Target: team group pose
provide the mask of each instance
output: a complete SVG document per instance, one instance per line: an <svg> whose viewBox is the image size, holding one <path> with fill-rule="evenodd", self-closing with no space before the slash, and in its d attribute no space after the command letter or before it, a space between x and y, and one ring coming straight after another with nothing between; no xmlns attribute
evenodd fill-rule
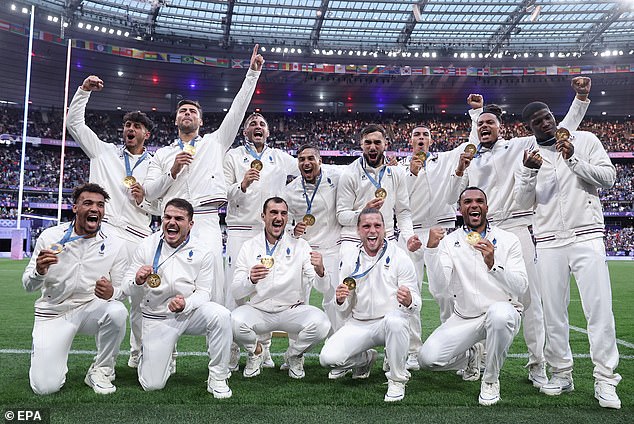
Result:
<svg viewBox="0 0 634 424"><path fill-rule="evenodd" d="M533 136L503 140L501 109L477 94L467 96L473 127L468 141L447 152L434 152L431 129L418 125L411 131L411 154L399 163L387 160L388 134L380 124L369 124L357 134L363 155L348 166L324 165L318 147L304 144L294 157L267 144L269 124L262 114L254 113L244 119L264 63L256 44L243 85L217 131L202 136L203 110L197 100L181 100L176 109L177 140L152 154L144 147L155 125L143 112L130 112L123 117L123 146L104 143L85 123L85 110L91 94L106 87L98 76L88 76L76 92L68 112L68 130L90 159L88 182L73 189L73 221L44 230L22 277L24 289L43 293L36 302L29 381L36 395L58 392L65 383L70 346L76 333L95 335L97 353L84 381L98 394L115 393L115 361L125 334L128 312L123 301L130 299L130 367L136 368L142 390L161 390L175 371L176 343L182 334L205 335L208 355L207 390L217 400L231 397L230 378L255 378L264 367L275 367L270 352L272 331L286 331L289 342L281 367L293 379L305 378L304 354L315 351L330 380L368 378L379 356L376 346L384 347L383 370L387 379L386 403L404 399L407 382L421 372L459 370L464 380L481 381L478 403L490 407L501 400L500 373L511 345L521 326L528 350L528 380L545 395L557 396L574 390L568 316L570 274L575 276L588 325L596 397L601 407L619 409L616 337L609 277L602 238L605 222L596 189L614 184L616 171L597 137L578 129L589 105L590 78L578 77L571 80L576 96L566 117L558 125L547 104L533 101L521 113ZM441 324L425 339L421 333L422 284L426 274L432 298L439 304ZM224 256L218 209L227 204L227 244ZM323 292L322 309L308 304L312 289ZM149 226L153 215L162 217L161 228L153 234ZM238 377L240 346L246 351L246 364ZM230 149L242 122L243 144ZM457 227L456 204L463 224Z"/></svg>

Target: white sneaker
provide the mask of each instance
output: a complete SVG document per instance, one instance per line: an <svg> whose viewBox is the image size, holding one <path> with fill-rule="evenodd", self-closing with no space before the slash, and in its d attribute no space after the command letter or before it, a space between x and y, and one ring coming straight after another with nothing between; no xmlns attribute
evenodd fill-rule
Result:
<svg viewBox="0 0 634 424"><path fill-rule="evenodd" d="M214 398L219 399L224 399L232 397L232 392L227 384L226 380L215 380L210 377L208 379L207 391L212 394L213 394Z"/></svg>
<svg viewBox="0 0 634 424"><path fill-rule="evenodd" d="M391 380L388 379L388 389L384 399L385 402L394 402L399 401L403 399L405 394L405 383Z"/></svg>
<svg viewBox="0 0 634 424"><path fill-rule="evenodd" d="M176 357L174 356L172 356L169 367L170 376L176 374Z"/></svg>
<svg viewBox="0 0 634 424"><path fill-rule="evenodd" d="M271 357L270 348L268 347L263 347L263 360L262 367L265 368L275 368L275 364Z"/></svg>
<svg viewBox="0 0 634 424"><path fill-rule="evenodd" d="M599 405L604 408L621 409L621 402L616 392L616 388L615 386L604 381L595 381L594 387L595 397L599 402Z"/></svg>
<svg viewBox="0 0 634 424"><path fill-rule="evenodd" d="M478 342L472 346L469 350L469 356L466 368L463 370L462 379L466 381L478 381L481 375L480 366L484 350L482 343Z"/></svg>
<svg viewBox="0 0 634 424"><path fill-rule="evenodd" d="M540 392L551 396L555 396L559 395L563 393L570 392L574 390L573 378L570 374L554 374L548 382L540 388Z"/></svg>
<svg viewBox="0 0 634 424"><path fill-rule="evenodd" d="M329 380L334 380L342 378L349 373L353 371L352 370L348 368L347 369L339 368L334 368L329 371L328 376Z"/></svg>
<svg viewBox="0 0 634 424"><path fill-rule="evenodd" d="M230 358L228 367L230 372L235 372L239 370L240 352L240 347L234 342L232 342L231 345Z"/></svg>
<svg viewBox="0 0 634 424"><path fill-rule="evenodd" d="M368 362L364 365L353 369L353 373L352 378L355 379L367 379L370 375L371 370L373 366L377 359L378 353L375 349L369 349L367 352L368 357Z"/></svg>
<svg viewBox="0 0 634 424"><path fill-rule="evenodd" d="M110 394L116 392L116 387L112 383L109 377L110 374L115 375L111 372L109 373L102 368L91 366L84 380L87 385L93 388L94 392L98 394Z"/></svg>
<svg viewBox="0 0 634 424"><path fill-rule="evenodd" d="M479 404L484 406L488 406L496 404L500 399L500 390L499 379L493 383L488 383L484 381L481 382L481 389L479 397Z"/></svg>
<svg viewBox="0 0 634 424"><path fill-rule="evenodd" d="M139 353L137 352L131 352L127 363L128 367L135 369L137 369L139 364Z"/></svg>
<svg viewBox="0 0 634 424"><path fill-rule="evenodd" d="M407 359L406 365L406 369L412 371L416 371L420 370L420 366L418 362L417 354L415 353L409 353Z"/></svg>
<svg viewBox="0 0 634 424"><path fill-rule="evenodd" d="M248 354L246 365L243 371L243 376L247 378L255 377L260 374L262 368L263 360L263 352L259 354Z"/></svg>
<svg viewBox="0 0 634 424"><path fill-rule="evenodd" d="M291 356L285 353L285 361L288 365L288 375L292 378L297 379L301 379L305 377L304 364L304 356Z"/></svg>
<svg viewBox="0 0 634 424"><path fill-rule="evenodd" d="M544 363L540 363L538 364L533 364L529 366L528 380L532 382L533 386L537 388L540 388L549 382L548 381Z"/></svg>

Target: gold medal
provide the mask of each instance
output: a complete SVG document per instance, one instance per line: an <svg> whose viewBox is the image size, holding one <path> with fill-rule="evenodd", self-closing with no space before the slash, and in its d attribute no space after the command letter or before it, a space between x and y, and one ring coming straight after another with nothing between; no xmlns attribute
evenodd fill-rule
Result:
<svg viewBox="0 0 634 424"><path fill-rule="evenodd" d="M315 224L316 219L314 215L310 214L307 214L303 216L302 221L307 226L311 226Z"/></svg>
<svg viewBox="0 0 634 424"><path fill-rule="evenodd" d="M250 165L250 168L255 169L259 171L261 171L263 167L263 163L260 160L256 159L252 161Z"/></svg>
<svg viewBox="0 0 634 424"><path fill-rule="evenodd" d="M58 243L54 243L50 245L49 250L50 250L55 254L57 255L63 251L64 247L62 244Z"/></svg>
<svg viewBox="0 0 634 424"><path fill-rule="evenodd" d="M190 144L186 144L183 149L183 151L193 156L196 154L196 148L195 146Z"/></svg>
<svg viewBox="0 0 634 424"><path fill-rule="evenodd" d="M467 241L470 245L474 246L483 239L480 233L475 231L471 231L466 235L466 239Z"/></svg>
<svg viewBox="0 0 634 424"><path fill-rule="evenodd" d="M416 154L415 156L423 162L425 162L427 158L427 154L426 152L421 150L421 151Z"/></svg>
<svg viewBox="0 0 634 424"><path fill-rule="evenodd" d="M570 139L570 131L565 128L560 128L556 130L555 134L555 138L558 142Z"/></svg>
<svg viewBox="0 0 634 424"><path fill-rule="evenodd" d="M126 176L123 180L123 185L128 188L129 188L137 182L135 177L133 176Z"/></svg>
<svg viewBox="0 0 634 424"><path fill-rule="evenodd" d="M349 290L354 290L356 287L356 281L354 278L350 277L346 277L343 281L343 284L347 286Z"/></svg>
<svg viewBox="0 0 634 424"><path fill-rule="evenodd" d="M473 144L470 143L465 146L464 152L467 153L471 155L475 155L477 151L477 147Z"/></svg>
<svg viewBox="0 0 634 424"><path fill-rule="evenodd" d="M161 282L161 279L159 275L155 273L151 273L147 278L146 282L148 286L152 288L156 288L160 286Z"/></svg>
<svg viewBox="0 0 634 424"><path fill-rule="evenodd" d="M261 264L263 265L267 268L272 268L274 264L274 258L271 256L263 256L260 260Z"/></svg>
<svg viewBox="0 0 634 424"><path fill-rule="evenodd" d="M384 188L380 188L375 191L375 197L381 199L385 199L387 196L387 192Z"/></svg>

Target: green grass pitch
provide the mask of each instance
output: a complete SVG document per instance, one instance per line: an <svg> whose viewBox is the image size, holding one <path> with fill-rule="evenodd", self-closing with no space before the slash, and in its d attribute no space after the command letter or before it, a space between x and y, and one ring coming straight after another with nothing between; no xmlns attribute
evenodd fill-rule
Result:
<svg viewBox="0 0 634 424"><path fill-rule="evenodd" d="M79 353L69 355L67 382L59 393L42 397L34 395L29 387L28 376L34 301L39 294L25 292L21 286L21 275L26 263L2 259L0 264L0 405L3 413L8 408L47 408L52 423L98 423L227 422L270 422L275 423L322 422L491 423L634 423L634 315L631 311L634 303L634 262L610 262L615 315L621 360L618 371L624 378L617 390L623 403L621 411L603 410L593 396L593 380L587 335L571 330L571 344L575 359L575 391L554 398L538 393L527 380L525 348L521 333L516 338L500 376L502 401L493 407L478 406L479 382L464 382L452 372L415 371L407 387L405 400L388 405L383 400L387 385L378 360L369 379L355 382L349 378L337 381L327 380L327 370L320 368L316 354L306 358L306 379L294 380L278 369L265 369L259 377L248 380L235 372L229 382L234 394L231 399L218 401L206 392L207 357L194 354L205 350L203 337L184 336L180 341L177 371L162 391L144 393L137 381L135 371L127 367L127 355L120 355L117 364L116 394L98 396L82 381L93 358L89 352L95 349L94 338L86 336L77 337L72 348ZM423 294L423 337L427 337L439 323L437 307L426 290ZM582 329L586 326L576 288L572 283L570 314L571 325ZM276 337L272 349L278 366L288 341ZM127 335L121 350L129 349ZM312 303L320 304L319 296L313 296Z"/></svg>

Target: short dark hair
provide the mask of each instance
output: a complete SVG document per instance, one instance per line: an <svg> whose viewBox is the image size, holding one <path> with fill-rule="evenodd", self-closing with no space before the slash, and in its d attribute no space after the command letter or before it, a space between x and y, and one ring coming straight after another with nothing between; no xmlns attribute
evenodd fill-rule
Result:
<svg viewBox="0 0 634 424"><path fill-rule="evenodd" d="M496 104L488 104L483 107L483 110L481 114L488 113L495 115L499 123L502 123L502 118L503 112L500 106Z"/></svg>
<svg viewBox="0 0 634 424"><path fill-rule="evenodd" d="M267 128L268 126L268 122L264 116L260 113L258 112L254 112L252 113L246 117L243 123L243 129L246 129L248 125L248 124L253 118L258 117L262 118L267 124Z"/></svg>
<svg viewBox="0 0 634 424"><path fill-rule="evenodd" d="M546 110L550 111L549 106L542 102L536 101L530 103L525 106L522 112L522 121L528 124L532 116L532 115L541 110Z"/></svg>
<svg viewBox="0 0 634 424"><path fill-rule="evenodd" d="M472 190L476 190L481 192L484 196L485 198L485 202L486 200L488 204L487 194L480 188L475 186L469 186L462 191L459 196L458 202L459 204L461 200L463 195L466 191Z"/></svg>
<svg viewBox="0 0 634 424"><path fill-rule="evenodd" d="M359 135L359 141L361 141L365 135L376 132L380 132L387 141L387 137L388 138L386 129L382 126L378 124L373 123L366 126L360 130Z"/></svg>
<svg viewBox="0 0 634 424"><path fill-rule="evenodd" d="M385 223L384 218L380 210L376 208L365 208L364 207L358 216L357 221L357 226L359 226L361 219L361 217L365 215L376 214L380 215L382 221L384 225Z"/></svg>
<svg viewBox="0 0 634 424"><path fill-rule="evenodd" d="M195 106L198 110L199 114L202 118L203 111L201 106L199 102L195 100L188 99L184 99L180 101L179 101L177 105L176 111L177 113L181 106L186 105L191 105Z"/></svg>
<svg viewBox="0 0 634 424"><path fill-rule="evenodd" d="M73 204L76 204L81 194L85 192L101 194L106 201L110 199L109 195L104 188L97 184L93 183L85 183L74 188L72 194Z"/></svg>
<svg viewBox="0 0 634 424"><path fill-rule="evenodd" d="M164 208L164 212L168 206L172 206L179 209L186 210L187 214L190 221L193 220L194 209L191 203L184 199L180 198L173 198L167 202Z"/></svg>
<svg viewBox="0 0 634 424"><path fill-rule="evenodd" d="M276 196L268 198L264 203L263 206L263 213L265 214L269 203L273 203L277 204L284 203L288 210L288 204L283 198Z"/></svg>
<svg viewBox="0 0 634 424"><path fill-rule="evenodd" d="M319 147L318 149L315 145L309 144L302 144L297 151L297 156L306 150L312 149L316 151L318 157L322 157L320 155Z"/></svg>
<svg viewBox="0 0 634 424"><path fill-rule="evenodd" d="M154 128L154 124L152 120L150 120L148 116L144 113L140 111L132 111L125 114L123 118L123 123L129 121L141 124L149 131L150 131Z"/></svg>

